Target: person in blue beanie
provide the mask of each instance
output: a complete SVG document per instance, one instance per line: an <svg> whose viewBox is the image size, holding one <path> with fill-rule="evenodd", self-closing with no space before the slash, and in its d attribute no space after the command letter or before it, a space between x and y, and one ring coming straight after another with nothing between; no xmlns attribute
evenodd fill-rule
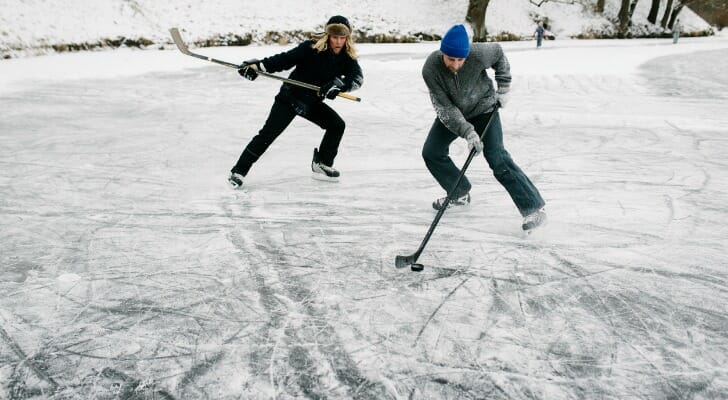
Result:
<svg viewBox="0 0 728 400"><path fill-rule="evenodd" d="M471 198L470 194L471 184L464 175L457 188L452 188L461 171L449 156L449 146L457 138L465 138L471 151L482 152L495 177L509 194L523 218L522 229L528 232L546 222L545 203L536 187L514 161L504 147L502 127L497 108L506 106L511 81L510 66L501 46L497 43L471 43L464 25L455 25L448 30L441 40L440 48L429 55L422 69L422 74L437 116L423 145L422 156L428 169L439 184L451 197L448 207L465 208L470 204ZM440 210L448 197L442 197L432 203L433 208ZM493 69L497 89L488 74L488 69ZM487 122L494 112L493 121L484 133Z"/></svg>

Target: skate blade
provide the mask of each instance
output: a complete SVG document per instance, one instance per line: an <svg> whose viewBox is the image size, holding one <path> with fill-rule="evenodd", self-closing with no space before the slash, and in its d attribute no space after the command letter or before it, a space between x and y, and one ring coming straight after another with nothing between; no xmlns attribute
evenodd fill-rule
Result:
<svg viewBox="0 0 728 400"><path fill-rule="evenodd" d="M311 177L315 180L323 181L328 182L338 182L340 178L336 177L329 177L323 174L312 172L312 173Z"/></svg>
<svg viewBox="0 0 728 400"><path fill-rule="evenodd" d="M232 189L237 190L241 190L243 189L243 185L239 185L233 182L229 181L228 182L229 185Z"/></svg>
<svg viewBox="0 0 728 400"><path fill-rule="evenodd" d="M471 206L472 205L468 204L466 205L458 206L454 206L448 207L446 211L448 214L453 213L457 214L460 213L466 212L470 210ZM432 207L434 212L439 212L439 210Z"/></svg>
<svg viewBox="0 0 728 400"><path fill-rule="evenodd" d="M524 238L531 236L536 236L540 233L543 232L544 226L545 228L546 223L543 223L537 226L533 227L529 229L524 229L522 230L522 234Z"/></svg>

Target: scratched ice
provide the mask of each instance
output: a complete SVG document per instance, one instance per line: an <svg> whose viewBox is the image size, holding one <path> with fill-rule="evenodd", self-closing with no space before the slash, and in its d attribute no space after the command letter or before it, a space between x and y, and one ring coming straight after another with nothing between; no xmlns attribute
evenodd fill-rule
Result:
<svg viewBox="0 0 728 400"><path fill-rule="evenodd" d="M2 62L3 75L44 68L53 81L23 81L0 95L0 398L167 399L299 398L530 399L720 399L728 393L728 204L728 38L686 39L677 47L666 41L560 41L536 53L529 44L504 43L514 74L512 100L502 114L507 148L544 194L551 224L528 239L519 235L520 215L481 158L470 167L473 204L468 213L446 214L421 258L423 273L394 269L394 255L414 252L434 216L429 203L442 194L420 160L420 148L434 116L420 73L423 59L436 45L361 45L366 81L358 104L338 98L333 104L348 124L336 165L343 173L338 185L310 179L309 161L322 132L305 121L296 120L254 167L243 193L226 188L226 173L263 122L279 84L271 80L243 81L233 71L170 51L76 54ZM271 54L278 46L198 50L231 61ZM95 61L117 66L118 75L106 76L86 65ZM466 158L465 141L457 141L451 150L458 164ZM123 71L150 65L132 76Z"/></svg>

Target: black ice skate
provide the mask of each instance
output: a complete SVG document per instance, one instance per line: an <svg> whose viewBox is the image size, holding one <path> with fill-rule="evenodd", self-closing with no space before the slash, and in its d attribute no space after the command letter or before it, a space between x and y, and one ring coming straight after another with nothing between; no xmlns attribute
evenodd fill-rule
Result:
<svg viewBox="0 0 728 400"><path fill-rule="evenodd" d="M337 182L340 175L339 171L330 166L323 164L319 159L318 149L315 147L311 166L312 172L312 176L314 179L335 182Z"/></svg>
<svg viewBox="0 0 728 400"><path fill-rule="evenodd" d="M233 188L236 189L241 189L243 185L243 182L244 176L238 173L232 172L231 172L229 178L228 176L228 181Z"/></svg>
<svg viewBox="0 0 728 400"><path fill-rule="evenodd" d="M457 209L467 209L470 204L470 197L469 193L465 194L465 195L455 199L451 200L448 205L448 209L454 208ZM440 210L445 203L447 197L443 197L436 200L432 203L432 207L436 210Z"/></svg>

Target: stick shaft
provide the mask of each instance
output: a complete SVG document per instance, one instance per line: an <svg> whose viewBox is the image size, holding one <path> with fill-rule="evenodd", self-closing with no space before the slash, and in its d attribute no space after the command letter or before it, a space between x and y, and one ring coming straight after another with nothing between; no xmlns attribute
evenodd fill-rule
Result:
<svg viewBox="0 0 728 400"><path fill-rule="evenodd" d="M239 65L198 54L191 52L183 41L178 29L176 28L171 28L170 33L177 47L183 54L232 68L239 69ZM262 71L257 71L259 75L274 79L293 85L313 90L318 92L320 88L318 86L299 81L286 78ZM361 98L345 93L339 93L337 96L350 100L360 102Z"/></svg>

